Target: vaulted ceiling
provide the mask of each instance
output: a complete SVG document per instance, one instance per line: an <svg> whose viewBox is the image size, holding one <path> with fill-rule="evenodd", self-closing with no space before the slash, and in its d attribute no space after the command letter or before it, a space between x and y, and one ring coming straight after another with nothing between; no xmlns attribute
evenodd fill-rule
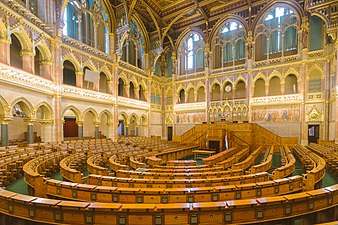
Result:
<svg viewBox="0 0 338 225"><path fill-rule="evenodd" d="M203 31L207 35L216 23L218 21L228 15L235 15L240 17L245 20L249 26L263 7L271 1L267 0L111 0L115 8L127 7L129 12L135 13L140 17L151 36L158 35L163 42L168 34L173 41L186 29L189 27L196 27ZM291 0L297 2L302 6L305 0Z"/></svg>

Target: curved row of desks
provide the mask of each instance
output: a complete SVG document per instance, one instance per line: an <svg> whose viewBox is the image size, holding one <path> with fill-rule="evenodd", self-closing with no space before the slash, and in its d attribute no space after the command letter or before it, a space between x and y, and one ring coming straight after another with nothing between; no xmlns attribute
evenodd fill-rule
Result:
<svg viewBox="0 0 338 225"><path fill-rule="evenodd" d="M65 201L41 198L23 195L4 190L0 190L0 212L7 215L33 221L51 224L57 223L74 225L79 224L122 225L120 224L133 225L153 225L164 224L168 225L209 224L221 225L228 224L246 224L292 218L332 208L338 206L338 185L325 188L301 193L280 196L252 199L194 203L144 204L98 203L100 202L87 202Z"/></svg>
<svg viewBox="0 0 338 225"><path fill-rule="evenodd" d="M295 176L293 177L271 181L255 182L244 184L215 186L209 187L181 188L155 188L123 187L101 186L83 184L79 184L50 179L45 179L44 184L45 195L63 199L86 201L111 202L128 203L154 203L152 204L167 203L204 202L215 201L225 201L235 199L244 199L262 197L269 197L279 195L283 195L303 190L303 180L301 176Z"/></svg>

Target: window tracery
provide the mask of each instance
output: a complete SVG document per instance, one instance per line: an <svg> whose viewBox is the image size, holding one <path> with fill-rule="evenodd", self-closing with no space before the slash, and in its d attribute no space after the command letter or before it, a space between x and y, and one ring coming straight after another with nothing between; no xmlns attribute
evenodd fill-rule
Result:
<svg viewBox="0 0 338 225"><path fill-rule="evenodd" d="M263 60L297 53L298 45L298 17L293 10L287 7L283 6L278 6L271 10L262 18L260 23L256 29L256 37L255 41L256 45L255 52L256 50L256 60Z"/></svg>
<svg viewBox="0 0 338 225"><path fill-rule="evenodd" d="M180 70L181 74L190 73L192 73L198 71L203 70L205 65L204 54L204 41L202 37L198 33L194 32L191 33L190 32L182 42L180 46L179 53L180 51Z"/></svg>
<svg viewBox="0 0 338 225"><path fill-rule="evenodd" d="M63 13L63 35L82 41L82 42L98 49L107 53L109 53L108 28L108 17L106 13L103 5L100 0L73 0L69 1Z"/></svg>

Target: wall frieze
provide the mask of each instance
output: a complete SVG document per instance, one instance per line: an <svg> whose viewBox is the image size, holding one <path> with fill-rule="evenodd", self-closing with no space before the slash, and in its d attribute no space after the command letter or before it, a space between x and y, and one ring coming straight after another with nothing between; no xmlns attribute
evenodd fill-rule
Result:
<svg viewBox="0 0 338 225"><path fill-rule="evenodd" d="M142 109L148 109L150 108L150 104L144 101L137 100L135 99L131 99L123 97L121 97L119 96L117 100L118 100L118 104L119 106L121 105L129 107L137 108Z"/></svg>
<svg viewBox="0 0 338 225"><path fill-rule="evenodd" d="M56 92L57 88L53 83L52 81L42 78L38 76L27 73L18 69L13 68L2 64L0 66L0 78L1 82L7 83L13 85L18 86L22 88L26 88L32 90L45 93L52 94Z"/></svg>
<svg viewBox="0 0 338 225"><path fill-rule="evenodd" d="M66 87L68 86L61 86L63 87L59 87L59 91L62 97L70 98L74 98L83 100L92 101L98 101L102 102L111 103L115 101L115 98L111 95L98 92L96 92L75 87L70 87L72 86Z"/></svg>
<svg viewBox="0 0 338 225"><path fill-rule="evenodd" d="M196 103L192 103L178 104L174 106L174 110L177 111L193 111L206 109L207 105L206 106L206 102L198 102Z"/></svg>
<svg viewBox="0 0 338 225"><path fill-rule="evenodd" d="M276 96L260 97L252 98L250 102L252 106L263 105L267 105L286 104L299 103L303 102L303 96L299 94L295 94L297 95L288 95Z"/></svg>

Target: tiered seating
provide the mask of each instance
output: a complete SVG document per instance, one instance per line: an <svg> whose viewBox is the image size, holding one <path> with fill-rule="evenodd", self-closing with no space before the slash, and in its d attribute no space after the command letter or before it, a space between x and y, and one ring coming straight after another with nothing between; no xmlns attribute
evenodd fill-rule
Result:
<svg viewBox="0 0 338 225"><path fill-rule="evenodd" d="M219 163L227 160L235 162L226 169L222 164L198 166L143 166L146 162L146 157L154 157L164 162L192 153L194 147L184 146L176 146L161 152L151 152L156 150L154 146L146 151L138 145L131 144L125 139L119 143L108 141L71 141L58 144L54 143L46 146L51 148L50 153L39 157L27 164L28 175L35 176L41 180L27 181L38 196L47 196L76 201L64 201L21 195L0 189L0 212L31 220L47 223L80 224L129 224L146 224L152 225L165 224L169 225L180 224L243 224L258 220L262 222L284 218L294 217L331 208L338 205L338 185L322 189L308 191L311 183L307 180L317 180L322 178L323 160L312 152L307 153L314 164L313 168L302 176L297 176L286 178L280 178L290 174L290 167L294 166L291 150L286 146L280 147L282 158L282 167L276 169L280 169L279 179L269 180L273 176L266 172L271 166L272 156L274 152L274 146L267 149L263 162L257 166L257 170L265 171L260 173L252 173L252 165L257 157L264 148L259 146L250 152L249 148L241 147L229 157L219 161ZM51 173L50 167L58 162L65 177L73 171L80 175L80 182L74 183L46 178ZM107 171L105 166L110 158L120 165L116 171L117 177L99 175L103 171ZM85 178L80 174L86 166L92 174ZM122 165L126 168L125 172L119 169ZM129 170L137 166L137 171ZM298 152L305 153L304 148ZM305 192L289 194L305 190ZM159 148L166 144L162 143ZM122 150L117 148L123 146Z"/></svg>
<svg viewBox="0 0 338 225"><path fill-rule="evenodd" d="M282 148L281 146L282 163L282 167L276 168L273 172L273 179L278 179L286 177L292 174L295 169L295 166L296 160L288 146L283 146Z"/></svg>
<svg viewBox="0 0 338 225"><path fill-rule="evenodd" d="M333 143L327 142L323 145L325 146L312 143L308 146L311 150L315 152L319 155L325 159L327 167L330 171L337 175L338 175L338 153L335 151L338 149L338 145Z"/></svg>
<svg viewBox="0 0 338 225"><path fill-rule="evenodd" d="M324 159L311 151L300 145L297 145L293 147L298 156L304 164L307 171L306 175L304 175L305 177L305 186L306 190L312 190L317 183L321 181L325 174L325 169L326 163Z"/></svg>
<svg viewBox="0 0 338 225"><path fill-rule="evenodd" d="M251 173L256 173L264 171L268 171L272 166L272 159L274 151L274 146L272 146L266 150L265 153L265 154L261 163L250 168Z"/></svg>
<svg viewBox="0 0 338 225"><path fill-rule="evenodd" d="M182 188L158 188L151 187L144 188L128 186L130 187L114 187L110 186L105 183L106 186L101 186L82 184L78 184L66 182L61 182L57 180L49 179L45 181L45 188L47 196L52 196L64 199L80 200L85 201L113 202L126 203L147 203L151 204L168 203L173 203L223 201L235 199L242 199L273 196L278 195L291 193L302 190L302 176L296 176L294 177L286 178L275 181L267 182L265 181L256 183L254 180L246 179L241 180L247 184L240 184L221 186L204 187ZM253 178L260 180L257 176Z"/></svg>

